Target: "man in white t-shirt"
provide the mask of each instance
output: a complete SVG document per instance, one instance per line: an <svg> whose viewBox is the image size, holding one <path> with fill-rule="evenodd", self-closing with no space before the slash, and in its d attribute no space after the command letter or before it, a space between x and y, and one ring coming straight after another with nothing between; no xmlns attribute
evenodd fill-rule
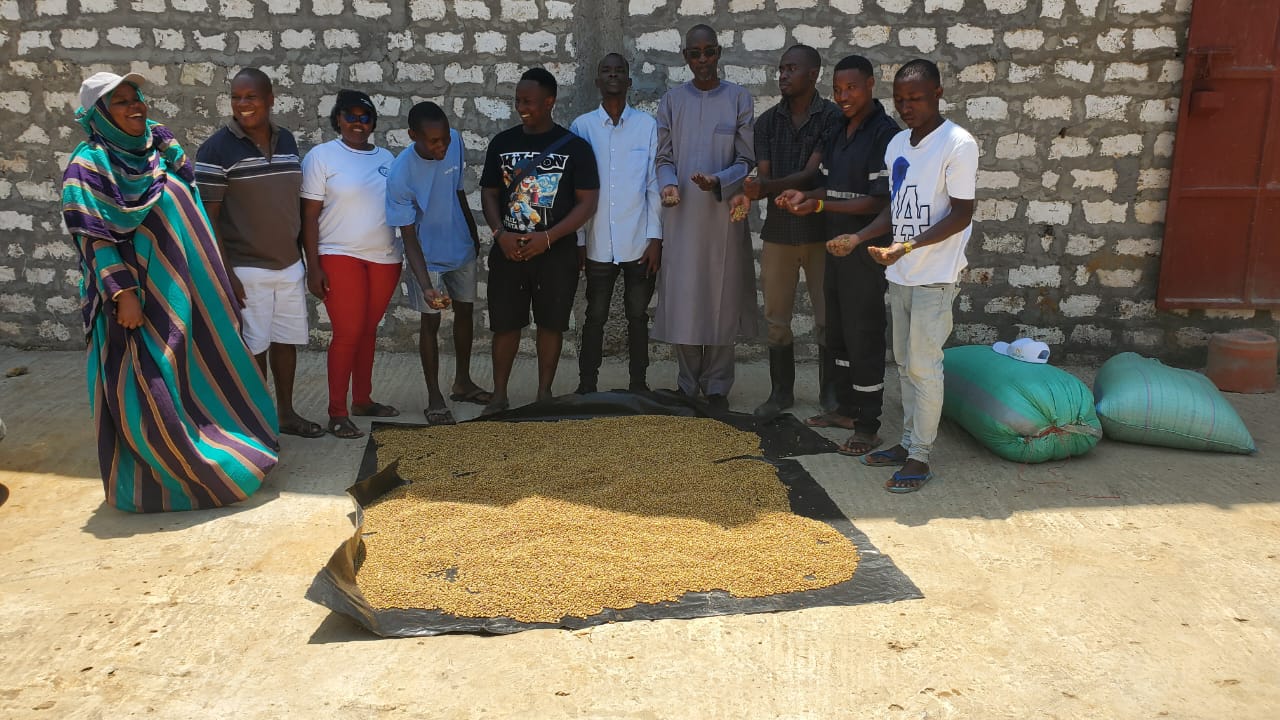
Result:
<svg viewBox="0 0 1280 720"><path fill-rule="evenodd" d="M893 350L900 378L904 416L902 440L897 446L863 455L863 463L872 466L901 466L886 484L886 490L896 493L916 492L932 478L929 459L939 426L943 403L943 346L952 331L952 306L957 293L959 274L967 265L965 250L971 236L979 149L970 133L940 115L939 104L943 92L936 64L919 58L902 66L895 76L893 94L896 111L908 129L897 134L888 144L885 160L890 176L891 203L870 225L852 236L855 243L892 231L893 243L886 248L869 247L871 257L886 266L893 328Z"/></svg>

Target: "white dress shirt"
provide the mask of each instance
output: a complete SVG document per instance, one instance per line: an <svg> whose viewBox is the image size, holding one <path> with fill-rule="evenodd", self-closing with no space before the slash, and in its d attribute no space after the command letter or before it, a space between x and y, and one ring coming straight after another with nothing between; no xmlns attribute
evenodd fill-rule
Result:
<svg viewBox="0 0 1280 720"><path fill-rule="evenodd" d="M655 167L657 140L657 125L653 116L626 105L617 126L602 107L578 117L570 126L570 130L587 141L595 153L600 179L600 194L596 213L578 233L578 245L586 245L588 258L597 262L618 263L635 261L641 257L650 239L662 239L660 196Z"/></svg>

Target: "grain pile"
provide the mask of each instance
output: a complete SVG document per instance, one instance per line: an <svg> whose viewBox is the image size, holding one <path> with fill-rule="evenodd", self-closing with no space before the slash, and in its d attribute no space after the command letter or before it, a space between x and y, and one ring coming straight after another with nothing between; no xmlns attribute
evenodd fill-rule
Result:
<svg viewBox="0 0 1280 720"><path fill-rule="evenodd" d="M365 510L366 555L356 580L373 607L438 609L460 617L510 617L523 622L555 622L566 616L588 617L603 610L677 599L689 591L723 590L741 598L828 587L851 578L858 560L854 544L826 524L791 514L785 490L771 464L749 459L719 460L759 454L758 438L713 420L656 416L548 422L476 423L421 429L384 428L375 433L380 468L399 458L401 475L414 483L389 493Z"/></svg>

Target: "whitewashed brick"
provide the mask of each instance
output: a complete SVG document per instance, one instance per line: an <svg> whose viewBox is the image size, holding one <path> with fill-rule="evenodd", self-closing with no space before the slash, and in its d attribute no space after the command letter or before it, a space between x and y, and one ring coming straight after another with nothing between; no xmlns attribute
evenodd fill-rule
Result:
<svg viewBox="0 0 1280 720"><path fill-rule="evenodd" d="M886 11L893 13L905 13L910 7L913 0L876 0L877 4Z"/></svg>
<svg viewBox="0 0 1280 720"><path fill-rule="evenodd" d="M426 49L433 52L448 53L460 53L464 46L463 36L459 33L443 32L437 33L428 33L424 35L423 42Z"/></svg>
<svg viewBox="0 0 1280 720"><path fill-rule="evenodd" d="M812 0L775 0L775 6L778 10L791 9L808 9L813 7L813 3Z"/></svg>
<svg viewBox="0 0 1280 720"><path fill-rule="evenodd" d="M539 16L538 4L532 0L504 0L500 6L503 19L518 22L528 22L537 20Z"/></svg>
<svg viewBox="0 0 1280 720"><path fill-rule="evenodd" d="M345 48L356 48L360 47L360 36L357 31L349 29L331 29L324 30L323 35L325 46L332 49Z"/></svg>
<svg viewBox="0 0 1280 720"><path fill-rule="evenodd" d="M1070 202L1062 201L1042 201L1035 200L1027 202L1026 217L1028 222L1053 225L1065 225L1069 222L1072 206Z"/></svg>
<svg viewBox="0 0 1280 720"><path fill-rule="evenodd" d="M1008 272L1008 284L1012 287L1060 287L1062 282L1060 266L1054 265L1042 266L1022 265L1016 268L1010 268Z"/></svg>
<svg viewBox="0 0 1280 720"><path fill-rule="evenodd" d="M1120 269L1108 270L1100 269L1095 272L1100 284L1105 287L1124 288L1129 288L1136 287L1141 279L1142 275L1142 269Z"/></svg>
<svg viewBox="0 0 1280 720"><path fill-rule="evenodd" d="M1082 204L1086 221L1093 224L1116 223L1124 223L1127 218L1128 204L1121 202L1115 202L1107 200L1100 201L1083 201Z"/></svg>
<svg viewBox="0 0 1280 720"><path fill-rule="evenodd" d="M42 16L58 16L67 14L67 0L36 0L35 5L36 14Z"/></svg>
<svg viewBox="0 0 1280 720"><path fill-rule="evenodd" d="M49 49L53 48L51 37L51 31L24 31L19 34L18 39L18 55L25 55L34 50L42 48Z"/></svg>
<svg viewBox="0 0 1280 720"><path fill-rule="evenodd" d="M1028 4L1027 0L984 0L984 4L987 10L994 11L1001 14L1013 14L1025 10Z"/></svg>
<svg viewBox="0 0 1280 720"><path fill-rule="evenodd" d="M520 66L514 63L499 63L495 65L497 81L500 84L509 84L513 85L518 82L523 70ZM487 147L487 144L481 147Z"/></svg>
<svg viewBox="0 0 1280 720"><path fill-rule="evenodd" d="M375 19L385 17L392 12L386 1L380 0L353 0L353 9L357 15L363 18Z"/></svg>
<svg viewBox="0 0 1280 720"><path fill-rule="evenodd" d="M1101 298L1093 295L1073 295L1060 300L1059 309L1065 317L1087 317L1096 315L1101 302Z"/></svg>
<svg viewBox="0 0 1280 720"><path fill-rule="evenodd" d="M1020 254L1025 252L1026 243L1021 236L1014 234L1002 234L1000 235L984 235L982 245L983 249L988 252L1004 254Z"/></svg>
<svg viewBox="0 0 1280 720"><path fill-rule="evenodd" d="M957 342L965 344L979 344L988 345L1000 339L999 331L991 325L981 324L958 323L954 325L953 336Z"/></svg>
<svg viewBox="0 0 1280 720"><path fill-rule="evenodd" d="M853 15L859 14L863 11L864 5L863 0L830 0L830 8L846 14Z"/></svg>
<svg viewBox="0 0 1280 720"><path fill-rule="evenodd" d="M34 299L30 296L8 293L0 294L0 310L12 313L30 313L35 311Z"/></svg>
<svg viewBox="0 0 1280 720"><path fill-rule="evenodd" d="M1051 189L1056 190L1061 176L1056 172L1050 170L1042 173L1041 180L1042 188Z"/></svg>
<svg viewBox="0 0 1280 720"><path fill-rule="evenodd" d="M1086 119L1125 120L1132 99L1129 95L1111 95L1107 96L1087 95L1085 101Z"/></svg>
<svg viewBox="0 0 1280 720"><path fill-rule="evenodd" d="M259 50L269 50L273 48L274 42L272 35L269 31L255 30L237 31L238 43L238 49L242 52L251 52Z"/></svg>
<svg viewBox="0 0 1280 720"><path fill-rule="evenodd" d="M334 63L324 65L312 64L305 65L302 74L302 82L309 85L326 84L332 84L337 82L338 64ZM433 78L429 76L421 79L428 80Z"/></svg>
<svg viewBox="0 0 1280 720"><path fill-rule="evenodd" d="M714 0L682 0L678 9L678 14L686 16L705 16L714 13L715 9L715 4Z"/></svg>
<svg viewBox="0 0 1280 720"><path fill-rule="evenodd" d="M80 0L80 8L83 13L105 13L114 11L118 8L116 0ZM1 12L0 17L4 17Z"/></svg>
<svg viewBox="0 0 1280 720"><path fill-rule="evenodd" d="M480 32L475 35L474 47L476 52L490 54L497 54L505 52L507 45L506 36L499 32Z"/></svg>
<svg viewBox="0 0 1280 720"><path fill-rule="evenodd" d="M349 68L349 77L351 81L356 83L379 82L383 79L383 70L379 63L370 61L370 62L353 63Z"/></svg>
<svg viewBox="0 0 1280 720"><path fill-rule="evenodd" d="M490 119L496 121L509 119L512 115L512 109L510 103L504 99L492 97L478 97L473 100L474 105L479 112Z"/></svg>
<svg viewBox="0 0 1280 720"><path fill-rule="evenodd" d="M978 199L975 205L973 221L978 222L995 221L1000 222L1012 220L1017 213L1018 202L1010 200L988 199Z"/></svg>
<svg viewBox="0 0 1280 720"><path fill-rule="evenodd" d="M1137 188L1140 191L1149 190L1168 189L1170 182L1170 170L1165 168L1152 168L1140 170Z"/></svg>
<svg viewBox="0 0 1280 720"><path fill-rule="evenodd" d="M1117 304L1117 316L1122 320L1148 319L1156 316L1157 309L1153 300L1143 300L1121 299Z"/></svg>
<svg viewBox="0 0 1280 720"><path fill-rule="evenodd" d="M224 18L239 18L248 19L254 17L254 8L252 0L221 0L220 5L221 13Z"/></svg>
<svg viewBox="0 0 1280 720"><path fill-rule="evenodd" d="M1026 302L1024 298L1015 296L993 298L986 303L984 307L984 312L988 314L1007 314L1016 315L1021 313L1025 310Z"/></svg>
<svg viewBox="0 0 1280 720"><path fill-rule="evenodd" d="M1041 17L1060 19L1065 8L1066 0L1042 0L1041 5Z"/></svg>
<svg viewBox="0 0 1280 720"><path fill-rule="evenodd" d="M731 13L740 13L756 11L764 9L764 0L730 0L729 7Z"/></svg>
<svg viewBox="0 0 1280 720"><path fill-rule="evenodd" d="M49 298L45 300L45 306L48 311L54 313L68 315L75 313L79 310L80 306L78 298L66 297L59 296Z"/></svg>
<svg viewBox="0 0 1280 720"><path fill-rule="evenodd" d="M1076 234L1068 236L1068 241L1064 251L1066 255L1079 256L1088 256L1093 254L1102 248L1106 243L1105 239L1098 237L1092 237Z"/></svg>
<svg viewBox="0 0 1280 720"><path fill-rule="evenodd" d="M25 230L29 231L33 230L33 217L30 215L10 210L0 210L0 230Z"/></svg>
<svg viewBox="0 0 1280 720"><path fill-rule="evenodd" d="M488 5L482 0L457 0L454 3L454 12L459 19L476 19L487 20L491 19L491 14Z"/></svg>
<svg viewBox="0 0 1280 720"><path fill-rule="evenodd" d="M666 6L668 0L630 0L628 7L628 13L632 16L647 15L652 14L655 10Z"/></svg>
<svg viewBox="0 0 1280 720"><path fill-rule="evenodd" d="M522 51L533 52L555 52L557 40L556 35L547 31L539 31L531 33L522 33L519 37L519 46Z"/></svg>
<svg viewBox="0 0 1280 720"><path fill-rule="evenodd" d="M1149 224L1163 223L1165 218L1167 203L1164 201L1142 201L1135 204L1135 220L1140 223Z"/></svg>
<svg viewBox="0 0 1280 720"><path fill-rule="evenodd" d="M28 91L0 91L0 110L13 113L24 114L29 113L31 109L31 97Z"/></svg>
<svg viewBox="0 0 1280 720"><path fill-rule="evenodd" d="M1055 160L1070 157L1084 157L1093 154L1093 146L1091 141L1086 138L1072 136L1060 137L1055 136L1051 142L1050 147L1049 158Z"/></svg>
<svg viewBox="0 0 1280 720"><path fill-rule="evenodd" d="M833 28L807 25L798 25L793 28L792 33L796 42L809 45L818 49L825 49L830 48L834 41Z"/></svg>
<svg viewBox="0 0 1280 720"><path fill-rule="evenodd" d="M484 79L483 66L478 66L464 67L458 63L451 63L445 69L445 80L450 83L483 83Z"/></svg>
<svg viewBox="0 0 1280 720"><path fill-rule="evenodd" d="M410 4L410 17L414 20L439 20L445 18L446 3L442 0L411 0Z"/></svg>
<svg viewBox="0 0 1280 720"><path fill-rule="evenodd" d="M1081 324L1073 328L1071 332L1070 338L1073 343L1084 344L1096 346L1109 346L1112 342L1112 332L1109 328L1088 324Z"/></svg>
<svg viewBox="0 0 1280 720"><path fill-rule="evenodd" d="M873 47L887 43L890 39L891 33L891 28L887 26L867 26L865 27L857 27L852 29L850 35L851 44L856 48L863 47Z"/></svg>
<svg viewBox="0 0 1280 720"><path fill-rule="evenodd" d="M1004 99L996 97L980 97L966 100L966 114L972 120L1002 120L1008 118L1008 104Z"/></svg>
<svg viewBox="0 0 1280 720"><path fill-rule="evenodd" d="M166 10L164 0L133 0L130 5L135 12L140 12L161 13Z"/></svg>
<svg viewBox="0 0 1280 720"><path fill-rule="evenodd" d="M724 77L731 82L741 85L748 86L764 84L767 80L768 74L764 68L756 67L745 67L734 65L723 65L722 69L724 73Z"/></svg>
<svg viewBox="0 0 1280 720"><path fill-rule="evenodd" d="M56 272L53 268L35 268L29 267L24 270L24 279L28 284L37 285L47 285L53 282Z"/></svg>
<svg viewBox="0 0 1280 720"><path fill-rule="evenodd" d="M1114 54L1123 52L1127 46L1127 35L1128 31L1122 28L1112 28L1098 35L1096 43L1099 50L1105 53Z"/></svg>
<svg viewBox="0 0 1280 720"><path fill-rule="evenodd" d="M60 43L64 48L73 49L85 49L95 47L99 41L99 35L98 31L90 29L69 29L60 31Z"/></svg>
<svg viewBox="0 0 1280 720"><path fill-rule="evenodd" d="M1139 113L1139 120L1143 122L1158 123L1174 123L1178 118L1179 98L1168 98L1161 100L1148 100L1141 103Z"/></svg>
<svg viewBox="0 0 1280 720"><path fill-rule="evenodd" d="M924 9L926 13L931 13L939 10L954 11L961 10L964 4L964 0L924 0Z"/></svg>
<svg viewBox="0 0 1280 720"><path fill-rule="evenodd" d="M1175 83L1182 81L1184 70L1184 66L1181 61L1171 60L1162 63L1158 81L1162 83Z"/></svg>
<svg viewBox="0 0 1280 720"><path fill-rule="evenodd" d="M1121 62L1108 65L1104 74L1105 81L1142 81L1147 79L1148 75L1148 68L1146 65L1134 63Z"/></svg>
<svg viewBox="0 0 1280 720"><path fill-rule="evenodd" d="M107 41L112 44L122 47L135 48L141 45L142 41L140 29L135 27L115 27L107 30Z"/></svg>
<svg viewBox="0 0 1280 720"><path fill-rule="evenodd" d="M965 48L976 46L991 45L994 41L994 30L966 24L949 25L946 32L947 42L954 47Z"/></svg>
<svg viewBox="0 0 1280 720"><path fill-rule="evenodd" d="M31 144L48 145L51 141L44 129L37 125L30 125L22 134L17 137L17 142L25 144ZM19 182L19 192L28 198L27 194L22 192L23 185L28 183ZM55 196L49 199L57 199Z"/></svg>
<svg viewBox="0 0 1280 720"><path fill-rule="evenodd" d="M656 51L677 52L681 50L682 37L678 29L665 29L639 35L636 39L636 49L642 51Z"/></svg>
<svg viewBox="0 0 1280 720"><path fill-rule="evenodd" d="M173 51L180 51L184 49L186 44L184 35L181 30L162 28L153 28L153 42L158 49Z"/></svg>
<svg viewBox="0 0 1280 720"><path fill-rule="evenodd" d="M1152 147L1153 154L1158 157L1172 157L1175 139L1174 132L1162 132L1157 137Z"/></svg>
<svg viewBox="0 0 1280 720"><path fill-rule="evenodd" d="M1010 83L1024 83L1039 80L1043 74L1043 67L1035 65L1029 66L1025 66L1014 63L1010 63L1008 71L1008 79Z"/></svg>
<svg viewBox="0 0 1280 720"><path fill-rule="evenodd" d="M1118 157L1131 156L1140 154L1143 148L1143 140L1141 135L1132 134L1102 138L1100 154L1107 157Z"/></svg>
<svg viewBox="0 0 1280 720"><path fill-rule="evenodd" d="M1036 119L1057 119L1070 120L1072 113L1071 100L1067 97L1043 97L1037 96L1025 101L1023 105L1023 114Z"/></svg>
<svg viewBox="0 0 1280 720"><path fill-rule="evenodd" d="M1163 10L1164 0L1116 0L1113 7L1117 12L1129 14L1160 13Z"/></svg>
<svg viewBox="0 0 1280 720"><path fill-rule="evenodd" d="M1114 191L1117 185L1117 174L1115 170L1096 170L1072 169L1070 172L1073 179L1073 183L1076 188L1099 188L1109 192Z"/></svg>
<svg viewBox="0 0 1280 720"><path fill-rule="evenodd" d="M1091 82L1096 68L1092 62L1084 62L1073 60L1060 60L1055 63L1055 72L1058 76L1079 82Z"/></svg>
<svg viewBox="0 0 1280 720"><path fill-rule="evenodd" d="M1074 0L1079 13L1087 18L1092 18L1096 16L1100 0Z"/></svg>
<svg viewBox="0 0 1280 720"><path fill-rule="evenodd" d="M1161 245L1158 240L1151 238L1124 238L1116 242L1115 250L1118 255L1141 256L1153 256L1159 254Z"/></svg>
<svg viewBox="0 0 1280 720"><path fill-rule="evenodd" d="M915 48L924 53L931 53L937 48L937 34L935 28L905 28L898 32L899 43L903 46ZM887 0L881 0L882 4Z"/></svg>
<svg viewBox="0 0 1280 720"><path fill-rule="evenodd" d="M960 70L956 77L960 82L983 83L989 83L995 80L997 71L996 66L993 62L985 62L969 65Z"/></svg>
<svg viewBox="0 0 1280 720"><path fill-rule="evenodd" d="M196 30L192 33L198 48L204 50L208 50L225 51L226 45L226 33L220 33L206 36L200 30Z"/></svg>
<svg viewBox="0 0 1280 720"><path fill-rule="evenodd" d="M997 171L979 170L977 178L977 187L985 189L1003 189L1016 188L1020 182L1020 177L1017 173L1008 171Z"/></svg>
<svg viewBox="0 0 1280 720"><path fill-rule="evenodd" d="M996 157L1002 159L1014 159L1028 157L1035 155L1036 151L1035 139L1031 136L1018 133L1001 136L997 141L996 150Z"/></svg>
<svg viewBox="0 0 1280 720"><path fill-rule="evenodd" d="M216 66L212 63L203 62L199 63L186 63L182 65L180 72L180 76L179 83L186 85L202 85L207 87L212 85L214 81L214 75Z"/></svg>
<svg viewBox="0 0 1280 720"><path fill-rule="evenodd" d="M1044 35L1042 31L1035 29L1020 29L1022 30L1006 31L1003 36L1004 44L1008 47L1013 49L1032 50L1040 49L1044 43Z"/></svg>
<svg viewBox="0 0 1280 720"><path fill-rule="evenodd" d="M275 15L286 15L295 14L301 9L301 0L267 0L266 5L269 13Z"/></svg>
<svg viewBox="0 0 1280 720"><path fill-rule="evenodd" d="M300 30L288 29L281 32L280 41L281 47L288 49L314 48L316 42L315 33L311 30Z"/></svg>
<svg viewBox="0 0 1280 720"><path fill-rule="evenodd" d="M768 50L774 50L782 48L786 41L786 28L780 25L774 27L764 28L754 28L742 31L742 42L744 48L751 51Z"/></svg>
<svg viewBox="0 0 1280 720"><path fill-rule="evenodd" d="M1176 49L1178 45L1177 34L1173 28L1162 27L1160 28L1134 28L1133 33L1133 44L1134 50Z"/></svg>

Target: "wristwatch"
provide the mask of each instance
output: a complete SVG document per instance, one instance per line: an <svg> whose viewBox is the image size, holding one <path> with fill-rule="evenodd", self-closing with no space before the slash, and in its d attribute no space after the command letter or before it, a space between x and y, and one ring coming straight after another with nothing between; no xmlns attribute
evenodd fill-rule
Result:
<svg viewBox="0 0 1280 720"><path fill-rule="evenodd" d="M910 241L903 243L903 255L908 254L912 251L914 247L914 243Z"/></svg>

